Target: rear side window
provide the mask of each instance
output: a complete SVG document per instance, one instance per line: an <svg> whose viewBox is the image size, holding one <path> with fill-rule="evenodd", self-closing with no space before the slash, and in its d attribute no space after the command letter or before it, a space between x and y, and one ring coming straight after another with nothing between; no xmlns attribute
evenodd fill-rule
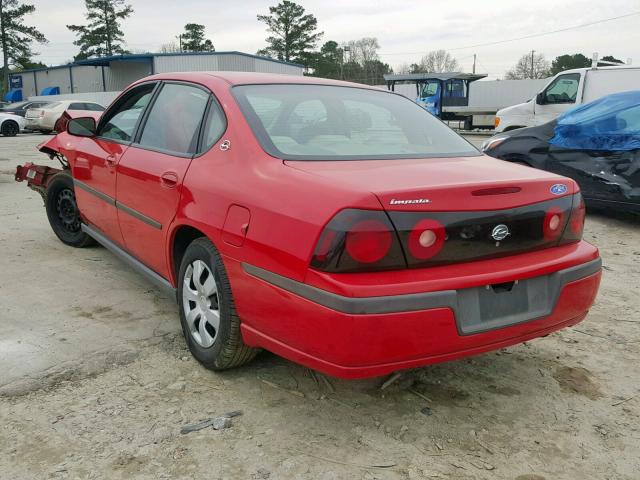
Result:
<svg viewBox="0 0 640 480"><path fill-rule="evenodd" d="M195 153L197 148L199 129L209 97L208 93L197 87L180 84L165 84L153 105L143 129L139 142L140 145L154 149L185 155Z"/></svg>
<svg viewBox="0 0 640 480"><path fill-rule="evenodd" d="M204 135L202 145L200 151L205 151L212 147L220 138L226 129L226 119L220 107L217 102L212 101L204 126Z"/></svg>
<svg viewBox="0 0 640 480"><path fill-rule="evenodd" d="M85 110L85 104L83 103L71 103L68 108L68 110Z"/></svg>
<svg viewBox="0 0 640 480"><path fill-rule="evenodd" d="M147 84L134 88L130 91L122 98L106 113L99 129L98 136L119 141L130 141L136 126L138 120L151 98L155 84Z"/></svg>

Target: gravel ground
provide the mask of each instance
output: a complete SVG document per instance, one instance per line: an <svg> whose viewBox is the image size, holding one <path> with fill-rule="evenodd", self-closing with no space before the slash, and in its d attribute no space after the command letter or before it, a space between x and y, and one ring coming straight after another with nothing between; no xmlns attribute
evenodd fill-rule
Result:
<svg viewBox="0 0 640 480"><path fill-rule="evenodd" d="M381 379L348 382L327 378L265 352L245 368L222 373L206 371L191 358L181 337L176 305L101 248L69 249L56 240L48 226L39 196L11 179L15 164L42 157L33 149L44 136L26 135L0 140L0 479L55 479L423 479L430 478L548 480L585 478L638 480L640 469L640 331L640 295L640 222L633 219L588 215L585 237L600 247L605 267L600 296L586 320L574 328L501 351L408 372L389 388L380 391ZM229 429L180 434L181 426L240 409Z"/></svg>

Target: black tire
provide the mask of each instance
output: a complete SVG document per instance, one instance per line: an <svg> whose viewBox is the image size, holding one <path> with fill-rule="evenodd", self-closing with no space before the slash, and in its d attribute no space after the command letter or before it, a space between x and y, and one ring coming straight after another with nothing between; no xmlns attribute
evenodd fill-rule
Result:
<svg viewBox="0 0 640 480"><path fill-rule="evenodd" d="M189 349L194 357L205 367L212 370L225 370L246 364L255 357L259 350L247 346L243 343L240 328L240 320L236 312L230 284L221 257L212 243L207 238L198 238L189 245L182 259L179 272L177 298L179 306L180 316L183 332ZM198 260L204 262L213 274L217 285L217 292L209 298L210 303L216 302L219 312L219 327L213 336L213 344L207 347L202 346L194 337L187 322L184 302L190 300L184 300L185 278L190 278L187 274L190 268ZM202 317L193 323L202 321ZM195 305L196 302L189 302Z"/></svg>
<svg viewBox="0 0 640 480"><path fill-rule="evenodd" d="M55 175L48 185L45 203L48 219L52 229L58 238L67 245L74 247L80 248L95 244L94 240L81 229L80 213L76 204L73 181L71 176L68 172L64 171Z"/></svg>
<svg viewBox="0 0 640 480"><path fill-rule="evenodd" d="M20 128L18 123L12 120L5 120L2 124L0 131L1 134L6 137L14 137L20 132Z"/></svg>

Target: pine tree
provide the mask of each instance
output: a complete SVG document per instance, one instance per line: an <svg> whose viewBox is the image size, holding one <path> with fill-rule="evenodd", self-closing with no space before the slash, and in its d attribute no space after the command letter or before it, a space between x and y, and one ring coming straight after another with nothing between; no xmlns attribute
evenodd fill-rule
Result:
<svg viewBox="0 0 640 480"><path fill-rule="evenodd" d="M24 4L17 0L0 0L0 48L2 48L3 58L3 81L2 90L4 94L8 89L8 79L10 67L27 68L32 62L33 53L31 49L32 42L46 43L47 41L44 35L35 28L25 25L23 17L35 11L35 5Z"/></svg>
<svg viewBox="0 0 640 480"><path fill-rule="evenodd" d="M67 25L68 29L75 33L79 38L73 43L80 47L80 52L75 56L75 60L128 53L122 45L124 35L120 27L121 21L129 17L133 11L132 6L124 4L125 0L85 0L86 12L87 25Z"/></svg>
<svg viewBox="0 0 640 480"><path fill-rule="evenodd" d="M194 23L189 23L184 26L185 31L181 36L181 42L182 50L188 52L204 52L206 51L211 52L216 51L211 40L205 38L205 27L206 26Z"/></svg>

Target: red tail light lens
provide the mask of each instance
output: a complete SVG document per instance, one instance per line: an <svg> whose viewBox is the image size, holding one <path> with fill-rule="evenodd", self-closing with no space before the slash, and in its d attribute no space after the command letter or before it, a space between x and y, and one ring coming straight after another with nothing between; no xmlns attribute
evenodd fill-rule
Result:
<svg viewBox="0 0 640 480"><path fill-rule="evenodd" d="M348 209L340 212L334 217L324 229L318 242L311 261L312 267L329 272L355 272L406 268L406 262L394 228L385 212L362 210Z"/></svg>
<svg viewBox="0 0 640 480"><path fill-rule="evenodd" d="M573 195L573 201L570 219L562 237L562 243L569 243L581 240L583 236L584 223L586 214L585 204L581 194L580 193Z"/></svg>
<svg viewBox="0 0 640 480"><path fill-rule="evenodd" d="M346 232L346 252L356 261L363 264L368 264L378 262L386 256L390 249L392 242L393 232L389 230L386 224L377 220L363 220L352 226L350 231Z"/></svg>

